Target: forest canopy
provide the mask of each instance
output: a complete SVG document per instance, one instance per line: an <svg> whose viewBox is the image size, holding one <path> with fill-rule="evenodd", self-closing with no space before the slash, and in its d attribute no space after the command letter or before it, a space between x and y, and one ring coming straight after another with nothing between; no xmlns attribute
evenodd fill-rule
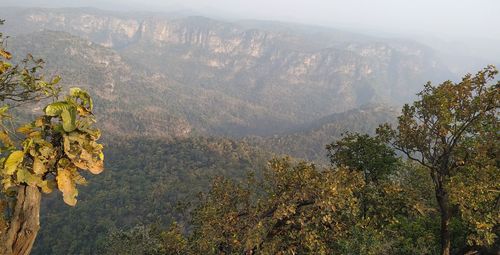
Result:
<svg viewBox="0 0 500 255"><path fill-rule="evenodd" d="M58 62L58 67L46 70L44 61L31 55L12 54L0 32L0 254L57 254L443 254L493 254L499 250L500 220L499 122L500 88L497 69L492 65L459 80L425 84L413 103L405 104L396 118L387 106L359 105L366 100L378 100L390 84L400 84L391 88L391 95L403 101L419 77L438 73L428 65L434 58L410 53L427 51L416 45L413 51L392 42L368 42L367 46L335 41L336 36L316 35L334 43L318 42L318 60L308 59L308 65L323 58L325 66L309 69L301 64L311 50L308 36L300 35L289 41L278 39L282 32L253 30L213 22L220 37L242 32L250 46L263 41L263 52L242 50L233 56L229 54L213 55L202 43L174 45L147 39L147 29L129 38L119 34L90 31L87 36L122 43L108 47L63 31L40 31L18 37L12 48L30 39L34 47ZM382 60L377 70L359 69L330 71L340 63L358 63L368 66ZM177 25L197 32L208 30L195 28L206 19L177 20ZM365 56L375 46L385 58ZM65 71L64 77L47 75L58 68ZM302 91L294 89L309 83L316 85ZM87 186L87 178L101 173ZM269 69L277 75L268 78ZM104 168L104 149L106 153L106 172ZM183 40L203 37L185 36ZM84 87L72 87L72 82Z"/></svg>
<svg viewBox="0 0 500 255"><path fill-rule="evenodd" d="M375 136L351 132L344 134L343 138L326 146L331 166L317 166L313 163L285 157L271 160L260 178L252 177L242 181L221 177L213 180L210 190L202 195L196 208L188 214L189 222L175 223L165 228L143 226L111 233L104 243L103 252L109 255L118 250L126 253L128 249L154 254L473 254L492 254L499 249L498 243L500 212L498 113L500 102L500 83L494 79L498 72L492 65L474 75L467 75L459 82L446 81L436 86L428 83L414 103L405 105L395 125L387 124L380 125ZM126 240L134 236L148 237L146 241L131 244Z"/></svg>

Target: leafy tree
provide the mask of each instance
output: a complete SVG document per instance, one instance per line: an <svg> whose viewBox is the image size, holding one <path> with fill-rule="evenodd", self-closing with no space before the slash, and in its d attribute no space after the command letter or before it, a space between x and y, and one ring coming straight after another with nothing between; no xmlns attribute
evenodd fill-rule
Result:
<svg viewBox="0 0 500 255"><path fill-rule="evenodd" d="M366 183L376 183L386 178L396 170L398 161L395 154L394 150L376 137L372 137L367 134L351 133L345 133L343 138L326 146L331 163L335 166L345 166L354 171L361 171L364 177Z"/></svg>
<svg viewBox="0 0 500 255"><path fill-rule="evenodd" d="M95 121L92 112L93 105L90 96L83 90L76 88L71 88L69 95L63 100L54 102L44 107L44 114L38 117L33 122L20 126L16 130L12 120L16 118L8 113L9 106L16 106L20 104L33 102L40 99L50 97L55 99L59 90L56 85L59 80L58 76L48 83L38 72L42 65L43 61L34 61L32 57L28 57L21 66L10 63L11 54L5 50L3 46L4 41L0 33L0 101L4 104L0 109L0 175L4 201L2 208L3 217L0 232L0 254L29 254L39 229L39 216L41 196L40 190L44 193L49 193L58 188L63 194L64 201L71 206L75 205L78 192L75 185L85 183L85 178L79 173L78 169L87 170L94 174L100 173L103 169L103 161L102 146L96 142L100 135L100 131L92 127Z"/></svg>
<svg viewBox="0 0 500 255"><path fill-rule="evenodd" d="M398 159L393 149L378 137L373 137L366 134L352 133L343 134L343 139L327 145L328 155L333 166L347 167L351 172L359 172L364 176L365 184L356 195L358 197L361 214L355 225L349 230L351 237L342 243L342 254L384 254L389 253L400 254L431 253L433 246L429 239L434 234L421 226L431 224L427 220L432 213L430 209L434 205L425 199L430 186L427 178L421 176L422 172L418 167ZM422 227L417 236L406 230L411 227Z"/></svg>
<svg viewBox="0 0 500 255"><path fill-rule="evenodd" d="M348 238L348 229L355 224L357 209L357 200L354 194L364 184L361 175L341 168L335 171L317 168L312 164L304 162L294 163L287 158L272 160L264 181L259 184L251 182L244 186L222 179L216 180L212 189L195 212L193 216L193 233L190 239L194 254L338 254L340 240Z"/></svg>
<svg viewBox="0 0 500 255"><path fill-rule="evenodd" d="M364 178L365 186L357 193L360 203L361 217L360 221L367 220L369 224L375 223L379 225L387 223L387 219L391 217L393 209L385 207L388 201L382 198L389 196L388 192L394 191L394 185L388 178L394 174L398 167L398 160L395 155L394 150L376 137L372 137L367 134L351 133L345 133L343 138L326 146L332 166L345 167L351 171L356 172L360 172Z"/></svg>
<svg viewBox="0 0 500 255"><path fill-rule="evenodd" d="M32 254L93 254L106 243L105 237L115 229L127 230L137 225L148 225L152 223L162 227L170 225L173 220L187 230L191 229L189 223L190 213L198 204L198 194L209 190L214 176L222 176L237 181L244 181L248 173L263 168L271 155L257 148L225 138L192 137L185 139L162 140L155 137L148 138L116 139L107 135L104 139L105 144L106 170L97 178L90 179L92 184L79 188L79 202L75 208L70 208L53 196L44 200L42 204L41 227Z"/></svg>
<svg viewBox="0 0 500 255"><path fill-rule="evenodd" d="M389 142L397 149L405 154L408 158L417 162L427 169L433 181L436 199L439 209L441 222L440 226L441 254L448 255L451 251L451 235L450 224L455 208L458 209L459 215L468 225L470 232L467 236L468 245L492 245L497 238L495 231L498 227L500 216L498 205L500 185L498 181L500 173L498 166L498 112L500 104L500 82L494 82L494 78L498 71L491 65L473 76L468 74L459 82L446 81L438 86L427 83L423 91L419 93L420 99L411 105L404 105L396 130L387 124L380 126L377 132L380 137Z"/></svg>

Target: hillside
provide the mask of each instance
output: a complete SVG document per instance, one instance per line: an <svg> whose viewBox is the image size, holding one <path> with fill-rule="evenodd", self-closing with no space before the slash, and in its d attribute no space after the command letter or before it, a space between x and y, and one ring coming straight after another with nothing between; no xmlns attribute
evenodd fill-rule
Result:
<svg viewBox="0 0 500 255"><path fill-rule="evenodd" d="M33 254L94 254L99 244L109 231L150 223L166 224L174 220L182 222L186 220L184 211L178 208L189 208L196 203L198 193L207 190L214 177L224 176L237 180L241 180L251 173L258 173L266 164L271 155L248 145L231 141L227 139L203 138L178 139L166 142L153 139L142 138L129 140L117 141L106 144L106 171L98 176L89 178L89 185L81 188L77 207L70 207L63 203L57 193L45 199L41 211L41 231L38 236Z"/></svg>
<svg viewBox="0 0 500 255"><path fill-rule="evenodd" d="M121 140L105 138L106 154L106 171L97 178L91 176L89 186L81 189L78 206L72 208L65 205L57 195L46 200L42 210L42 229L36 245L35 254L89 254L97 249L108 232L118 229L129 228L136 225L154 223L165 225L173 220L185 222L187 213L183 209L197 205L196 195L200 192L206 191L215 176L222 176L241 181L251 173L259 173L275 155L287 154L297 158L314 160L317 164L327 164L325 145L340 138L342 133L349 131L353 132L372 133L378 124L393 121L396 113L393 109L378 105L369 105L360 109L332 115L312 122L306 125L296 126L290 132L270 137L251 136L238 141L222 138L195 138L179 139L137 138ZM55 238L54 232L62 233Z"/></svg>
<svg viewBox="0 0 500 255"><path fill-rule="evenodd" d="M6 31L14 36L9 44L14 49L29 49L47 60L59 72L73 84L88 85L92 93L102 97L102 102L112 103L113 114L126 116L119 118L133 121L138 133L146 131L156 135L178 134L182 136L194 130L199 133L236 136L253 135L270 135L282 132L290 125L302 124L333 114L356 108L370 102L397 104L409 101L427 80L439 80L449 73L431 49L416 42L371 37L318 27L306 27L292 24L254 21L224 22L202 17L188 17L163 14L117 13L86 9L29 9L7 8L0 10L0 16L7 19ZM117 128L114 133L124 133L123 128ZM129 104L130 98L134 98L134 106ZM166 125L166 133L158 130ZM57 48L58 40L65 43ZM122 127L118 122L114 127Z"/></svg>
<svg viewBox="0 0 500 255"><path fill-rule="evenodd" d="M91 8L9 8L0 9L0 122L0 188L0 254L10 254L14 250L26 250L36 254L381 254L439 254L488 254L497 249L498 219L492 216L498 207L498 161L495 157L500 83L495 77L499 71L491 65L474 75L468 75L455 83L458 67L475 66L483 60L462 65L473 58L451 54L457 49L436 51L416 41L355 33L324 27L273 21L245 20L226 20L175 13L105 11ZM44 66L32 68L26 58ZM380 128L374 138L375 131L383 123L396 124Z"/></svg>
<svg viewBox="0 0 500 255"><path fill-rule="evenodd" d="M385 123L391 123L395 122L398 111L394 108L381 105L372 104L363 106L360 108L324 117L318 120L305 124L297 126L285 133L267 137L253 136L243 139L249 143L279 154L290 155L294 157L313 161L319 163L327 163L326 152L325 146L334 141L341 139L342 135L347 132L357 132L361 133L374 134L378 125Z"/></svg>
<svg viewBox="0 0 500 255"><path fill-rule="evenodd" d="M137 69L134 64L127 61L116 51L64 32L50 31L43 31L15 37L9 41L13 46L13 53L18 56L24 56L30 52L35 52L36 58L43 58L48 64L45 71L49 74L61 74L63 78L62 83L63 87L78 86L89 90L96 99L96 109L102 124L106 134L110 136L138 136L147 135L161 137L187 137L194 129L199 133L212 133L224 129L228 123L234 123L243 122L248 124L263 122L269 123L266 127L270 126L273 121L277 122L279 118L262 107L253 105L211 89L189 89L183 84L169 78L163 74ZM241 115L245 116L245 120L241 120Z"/></svg>

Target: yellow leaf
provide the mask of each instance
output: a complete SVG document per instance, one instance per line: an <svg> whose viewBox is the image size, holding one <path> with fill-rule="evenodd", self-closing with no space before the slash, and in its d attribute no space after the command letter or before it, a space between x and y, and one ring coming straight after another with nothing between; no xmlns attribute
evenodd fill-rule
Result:
<svg viewBox="0 0 500 255"><path fill-rule="evenodd" d="M33 127L30 122L30 124L26 124L22 126L17 129L17 132L22 133L26 135L27 135L31 132Z"/></svg>
<svg viewBox="0 0 500 255"><path fill-rule="evenodd" d="M38 174L42 174L46 172L47 169L46 168L42 161L37 157L35 157L34 160L33 165L33 169L34 173Z"/></svg>
<svg viewBox="0 0 500 255"><path fill-rule="evenodd" d="M40 186L43 193L47 194L52 192L55 186L55 182L52 180L45 180L41 182L39 186Z"/></svg>
<svg viewBox="0 0 500 255"><path fill-rule="evenodd" d="M42 127L44 123L44 117L42 116L38 118L37 118L34 123L35 123L35 126L38 127Z"/></svg>
<svg viewBox="0 0 500 255"><path fill-rule="evenodd" d="M4 146L8 147L13 145L13 142L12 141L7 133L8 132L3 131L1 132L0 133L0 140L3 144Z"/></svg>
<svg viewBox="0 0 500 255"><path fill-rule="evenodd" d="M104 169L104 164L103 160L98 160L100 161L92 161L92 165L91 163L88 167L88 170L93 174L100 174Z"/></svg>
<svg viewBox="0 0 500 255"><path fill-rule="evenodd" d="M71 206L75 206L77 202L76 198L78 194L78 192L72 179L72 175L70 170L64 169L60 169L62 168L58 169L57 177L56 177L58 188L63 194L63 199L65 203Z"/></svg>
<svg viewBox="0 0 500 255"><path fill-rule="evenodd" d="M1 56L6 59L11 59L12 57L12 55L8 52L2 49L0 49L0 56Z"/></svg>
<svg viewBox="0 0 500 255"><path fill-rule="evenodd" d="M4 164L4 173L7 175L13 175L16 170L18 166L23 160L24 156L24 152L22 151L14 151L9 155Z"/></svg>

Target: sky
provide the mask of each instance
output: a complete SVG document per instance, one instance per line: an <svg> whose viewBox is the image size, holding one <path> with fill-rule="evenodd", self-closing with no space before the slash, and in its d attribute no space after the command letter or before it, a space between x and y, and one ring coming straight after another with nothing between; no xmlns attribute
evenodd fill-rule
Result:
<svg viewBox="0 0 500 255"><path fill-rule="evenodd" d="M477 37L495 39L500 40L500 0L86 0L0 0L0 5L18 5L48 7L62 7L89 6L107 9L126 10L164 11L189 10L202 15L222 17L237 19L258 19L288 21L309 24L369 31L399 34L404 33L436 35L445 38Z"/></svg>
<svg viewBox="0 0 500 255"><path fill-rule="evenodd" d="M490 63L500 63L500 0L0 0L0 6L50 7L94 7L107 10L126 11L183 12L189 14L199 15L228 20L251 19L282 21L325 26L355 32L384 37L401 37L421 42L449 55L455 55L472 56Z"/></svg>

